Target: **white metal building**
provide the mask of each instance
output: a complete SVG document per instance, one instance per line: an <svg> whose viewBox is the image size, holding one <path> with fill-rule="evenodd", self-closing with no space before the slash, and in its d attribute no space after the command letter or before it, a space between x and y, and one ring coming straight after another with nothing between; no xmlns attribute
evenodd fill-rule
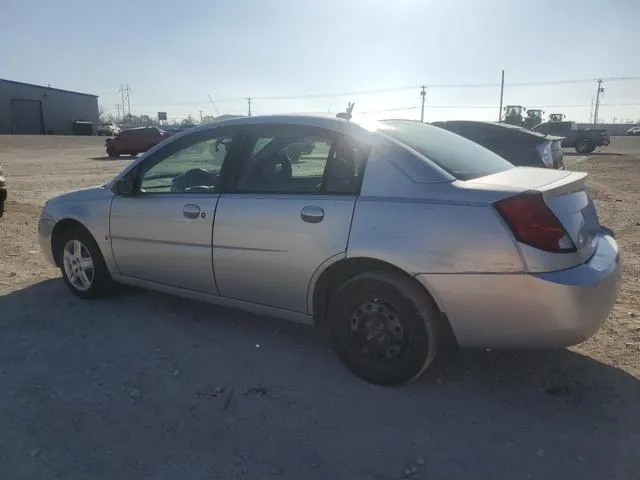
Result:
<svg viewBox="0 0 640 480"><path fill-rule="evenodd" d="M92 123L95 132L99 120L98 97L94 95L81 93L42 86L0 79L0 134L74 134L74 121L87 121Z"/></svg>

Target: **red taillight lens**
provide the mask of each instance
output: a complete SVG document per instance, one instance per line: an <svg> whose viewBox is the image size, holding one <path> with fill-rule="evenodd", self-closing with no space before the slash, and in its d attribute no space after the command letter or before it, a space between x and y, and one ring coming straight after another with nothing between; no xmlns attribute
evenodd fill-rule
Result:
<svg viewBox="0 0 640 480"><path fill-rule="evenodd" d="M518 241L524 244L546 251L556 253L566 253L576 251L575 245L562 224L546 204L541 194L534 192L528 192L520 195L496 202L494 206L505 221Z"/></svg>

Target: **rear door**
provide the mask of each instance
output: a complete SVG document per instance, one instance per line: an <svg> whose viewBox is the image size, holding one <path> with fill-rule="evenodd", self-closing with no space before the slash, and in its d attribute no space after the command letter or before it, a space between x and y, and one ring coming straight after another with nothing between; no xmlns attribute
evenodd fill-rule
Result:
<svg viewBox="0 0 640 480"><path fill-rule="evenodd" d="M304 313L308 311L308 289L314 272L326 261L345 254L356 197L359 191L367 148L336 133L317 128L298 125L268 125L254 127L248 130L244 160L238 171L234 192L221 194L216 213L213 240L214 271L220 295L240 300Z"/></svg>

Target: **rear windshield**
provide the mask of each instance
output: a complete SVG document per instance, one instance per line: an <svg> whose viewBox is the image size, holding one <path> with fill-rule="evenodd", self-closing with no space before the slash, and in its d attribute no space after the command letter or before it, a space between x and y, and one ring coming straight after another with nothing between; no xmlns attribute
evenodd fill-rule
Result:
<svg viewBox="0 0 640 480"><path fill-rule="evenodd" d="M380 122L379 131L415 150L459 180L470 180L513 168L513 165L503 158L478 144L454 133L431 125L414 121L402 120L386 120Z"/></svg>

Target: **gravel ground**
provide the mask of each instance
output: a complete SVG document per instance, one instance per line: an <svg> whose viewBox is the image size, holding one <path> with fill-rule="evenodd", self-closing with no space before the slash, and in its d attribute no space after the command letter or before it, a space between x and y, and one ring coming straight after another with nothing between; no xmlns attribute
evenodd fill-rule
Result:
<svg viewBox="0 0 640 480"><path fill-rule="evenodd" d="M104 182L128 163L127 159L112 161L103 158L103 140L97 138L0 136L0 159L9 181L10 197L5 218L0 221L0 479L265 479L355 479L560 478L621 479L640 478L640 193L636 183L640 173L640 138L615 138L611 146L587 157L566 156L569 167L588 172L602 222L615 230L623 252L624 276L618 301L605 327L594 338L572 349L540 352L462 352L435 374L405 388L382 388L366 384L346 372L322 338L310 329L272 319L126 288L115 298L92 303L80 301L67 292L56 270L46 265L39 252L36 237L38 210L47 198L61 192Z"/></svg>

